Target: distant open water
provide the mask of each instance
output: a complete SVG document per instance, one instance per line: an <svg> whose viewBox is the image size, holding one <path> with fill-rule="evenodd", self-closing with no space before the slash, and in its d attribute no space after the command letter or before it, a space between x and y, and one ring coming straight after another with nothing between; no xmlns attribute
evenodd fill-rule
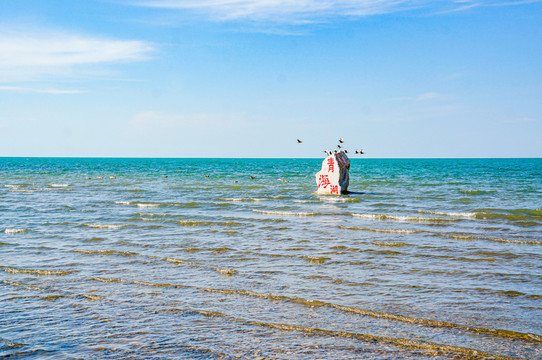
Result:
<svg viewBox="0 0 542 360"><path fill-rule="evenodd" d="M322 159L106 159L0 158L0 357L32 359L255 359L260 358L283 359L542 359L542 159L450 159L396 160L352 159L350 196L317 196L314 175L319 169Z"/></svg>

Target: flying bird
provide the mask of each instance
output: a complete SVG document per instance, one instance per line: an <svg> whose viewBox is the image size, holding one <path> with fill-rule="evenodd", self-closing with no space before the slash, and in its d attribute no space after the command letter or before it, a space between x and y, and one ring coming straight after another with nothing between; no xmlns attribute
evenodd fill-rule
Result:
<svg viewBox="0 0 542 360"><path fill-rule="evenodd" d="M345 142L344 141L342 137L339 139L340 144L341 143Z"/></svg>
<svg viewBox="0 0 542 360"><path fill-rule="evenodd" d="M303 141L299 139L297 139L297 143L303 143Z"/></svg>
<svg viewBox="0 0 542 360"><path fill-rule="evenodd" d="M343 147L341 145L337 145L337 149L338 147L339 149Z"/></svg>

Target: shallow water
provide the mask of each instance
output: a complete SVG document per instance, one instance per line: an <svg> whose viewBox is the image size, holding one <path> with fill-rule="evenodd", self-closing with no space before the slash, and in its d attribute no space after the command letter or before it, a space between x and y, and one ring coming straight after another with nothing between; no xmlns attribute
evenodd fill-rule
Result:
<svg viewBox="0 0 542 360"><path fill-rule="evenodd" d="M350 196L317 196L314 175L320 168L320 159L52 159L0 158L0 356L47 359L143 358L218 359L248 358L299 359L355 359L542 358L542 159L452 159L396 160L352 159Z"/></svg>

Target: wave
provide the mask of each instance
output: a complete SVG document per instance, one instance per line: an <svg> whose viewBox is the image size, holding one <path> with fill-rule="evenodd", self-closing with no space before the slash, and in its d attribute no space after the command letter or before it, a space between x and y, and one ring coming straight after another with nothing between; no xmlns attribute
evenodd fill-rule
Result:
<svg viewBox="0 0 542 360"><path fill-rule="evenodd" d="M23 229L11 228L7 228L3 231L7 234L18 234L23 233L29 230L27 229Z"/></svg>
<svg viewBox="0 0 542 360"><path fill-rule="evenodd" d="M499 337L501 338L516 339L534 343L542 343L542 336L536 334L519 332L508 330L479 327L430 319L411 317L403 315L388 313L374 311L357 307L347 306L323 301L269 293L259 293L251 290L235 289L221 289L193 286L178 284L164 284L145 282L133 281L115 278L109 279L96 277L89 279L102 282L110 282L131 283L155 287L165 287L190 288L204 292L215 293L227 295L246 296L265 299L272 301L283 301L300 305L310 308L331 308L342 312L406 323L435 328L447 328L456 329L472 333ZM166 261L186 263L182 260L166 258Z"/></svg>
<svg viewBox="0 0 542 360"><path fill-rule="evenodd" d="M63 271L44 270L36 269L29 269L9 268L9 267L4 269L6 273L17 274L28 274L40 276L62 276L70 274L75 272L75 270Z"/></svg>
<svg viewBox="0 0 542 360"><path fill-rule="evenodd" d="M216 268L216 271L220 274L224 276L231 277L235 276L234 275L237 271L232 269L222 268Z"/></svg>
<svg viewBox="0 0 542 360"><path fill-rule="evenodd" d="M381 233L402 234L409 234L420 233L424 231L417 230L395 229L384 229L370 228L354 227L344 226L340 225L339 228L344 229L351 230L368 231Z"/></svg>
<svg viewBox="0 0 542 360"><path fill-rule="evenodd" d="M74 249L73 252L85 254L90 255L110 255L131 256L137 256L141 254L134 252L121 251L113 250L92 250Z"/></svg>
<svg viewBox="0 0 542 360"><path fill-rule="evenodd" d="M438 224L447 223L454 221L456 221L456 219L443 218L423 217L400 215L376 214L363 214L351 213L352 216L359 218L371 220L395 221L400 222L426 223L434 223Z"/></svg>
<svg viewBox="0 0 542 360"><path fill-rule="evenodd" d="M503 243L518 244L523 244L542 245L542 240L515 239L509 239L499 238L480 236L468 234L452 234L436 233L435 236L439 236L444 237L461 240L486 240Z"/></svg>
<svg viewBox="0 0 542 360"><path fill-rule="evenodd" d="M361 201L361 198L357 197L340 196L318 196L318 197L322 202L333 203L356 203Z"/></svg>
<svg viewBox="0 0 542 360"><path fill-rule="evenodd" d="M105 297L93 294L81 294L77 296L86 300L95 301L103 300L107 300Z"/></svg>
<svg viewBox="0 0 542 360"><path fill-rule="evenodd" d="M179 224L179 225L188 227L195 226L201 226L216 225L216 223L211 221L195 220L180 220L176 222Z"/></svg>
<svg viewBox="0 0 542 360"><path fill-rule="evenodd" d="M253 213L254 212L271 215L288 216L313 216L318 215L318 213L312 212L294 212L282 211L266 210L252 209Z"/></svg>
<svg viewBox="0 0 542 360"><path fill-rule="evenodd" d="M472 190L468 189L470 190L459 190L460 193L468 195L480 195L493 194L497 191L491 190Z"/></svg>
<svg viewBox="0 0 542 360"><path fill-rule="evenodd" d="M329 260L331 259L329 257L317 256L302 256L301 258L305 259L308 263L313 264L323 264Z"/></svg>
<svg viewBox="0 0 542 360"><path fill-rule="evenodd" d="M478 219L495 220L504 219L510 221L534 221L538 222L542 221L542 209L481 209L476 212L476 218Z"/></svg>
<svg viewBox="0 0 542 360"><path fill-rule="evenodd" d="M218 311L212 311L197 309L184 310L178 309L173 310L178 311L189 312L211 318L218 317L225 318L233 322L274 329L282 331L288 331L302 333L306 336L327 336L335 338L347 338L374 344L389 345L412 350L421 356L444 356L452 358L483 358L503 360L513 359L510 357L487 352L472 348L441 344L424 340L418 340L406 338L381 336L377 335L354 332L349 332L331 329L327 329L282 323L275 323L234 317ZM171 308L166 311L172 311Z"/></svg>
<svg viewBox="0 0 542 360"><path fill-rule="evenodd" d="M161 204L149 203L138 203L135 205L139 208L150 208L163 206Z"/></svg>
<svg viewBox="0 0 542 360"><path fill-rule="evenodd" d="M161 217L170 216L167 214L149 213L139 213L136 215L144 217L143 216L153 217L154 216Z"/></svg>
<svg viewBox="0 0 542 360"><path fill-rule="evenodd" d="M51 186L49 187L58 188L68 187L71 185L69 184L56 184L52 183L47 185Z"/></svg>
<svg viewBox="0 0 542 360"><path fill-rule="evenodd" d="M371 243L374 245L384 247L397 247L410 246L409 244L401 242L380 241L379 241L372 241Z"/></svg>
<svg viewBox="0 0 542 360"><path fill-rule="evenodd" d="M242 198L220 198L219 200L234 202L258 202L268 200L264 198L250 198L244 197Z"/></svg>
<svg viewBox="0 0 542 360"><path fill-rule="evenodd" d="M3 186L9 188L14 189L18 189L22 187L22 185L14 184L16 185L11 184L7 184Z"/></svg>
<svg viewBox="0 0 542 360"><path fill-rule="evenodd" d="M29 290L42 290L43 288L35 286L28 285L17 282L6 280L4 280L0 283L8 284L16 287L20 287Z"/></svg>
<svg viewBox="0 0 542 360"><path fill-rule="evenodd" d="M128 226L128 225L109 224L83 224L82 226L99 229L119 229Z"/></svg>
<svg viewBox="0 0 542 360"><path fill-rule="evenodd" d="M204 288L203 291L213 292L227 294L243 295L274 300L279 300L291 302L312 308L319 307L327 307L349 313L353 313L361 315L408 323L417 324L439 328L453 328L480 334L484 334L506 338L511 338L524 340L534 342L542 342L542 336L535 334L518 332L507 330L487 328L476 327L436 320L417 318L394 314L378 312L370 310L320 301L274 294L270 293L259 293L248 290L240 290L218 289Z"/></svg>
<svg viewBox="0 0 542 360"><path fill-rule="evenodd" d="M127 201L115 201L115 204L125 205L129 205L133 202Z"/></svg>
<svg viewBox="0 0 542 360"><path fill-rule="evenodd" d="M431 214L436 215L442 215L451 217L468 218L476 218L477 214L476 212L452 212L434 211L418 210L419 213Z"/></svg>

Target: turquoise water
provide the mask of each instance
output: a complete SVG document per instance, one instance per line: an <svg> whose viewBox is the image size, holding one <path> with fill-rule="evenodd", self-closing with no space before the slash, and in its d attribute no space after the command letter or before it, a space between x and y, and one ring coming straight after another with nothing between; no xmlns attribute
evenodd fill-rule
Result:
<svg viewBox="0 0 542 360"><path fill-rule="evenodd" d="M0 158L0 357L48 359L232 359L236 358L307 359L441 359L474 358L479 359L542 358L542 159L351 159L349 196L317 196L314 175L319 169L322 159L114 159Z"/></svg>

